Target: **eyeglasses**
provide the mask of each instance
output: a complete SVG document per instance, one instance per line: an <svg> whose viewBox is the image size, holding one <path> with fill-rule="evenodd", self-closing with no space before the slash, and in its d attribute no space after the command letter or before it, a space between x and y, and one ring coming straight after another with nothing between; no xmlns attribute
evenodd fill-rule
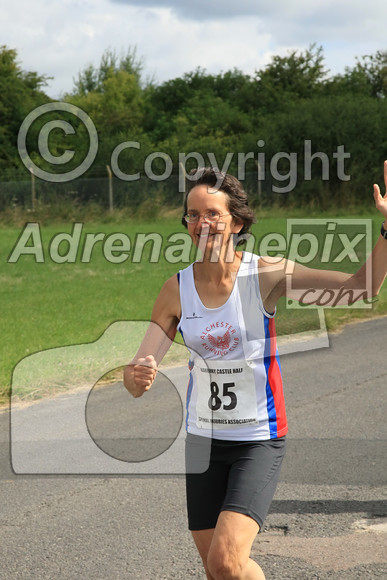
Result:
<svg viewBox="0 0 387 580"><path fill-rule="evenodd" d="M212 224L218 222L220 218L225 216L232 215L229 213L221 214L217 211L213 210L208 210L204 214L200 214L196 212L188 212L184 217L185 221L190 224L194 224L198 222L201 217L208 223Z"/></svg>

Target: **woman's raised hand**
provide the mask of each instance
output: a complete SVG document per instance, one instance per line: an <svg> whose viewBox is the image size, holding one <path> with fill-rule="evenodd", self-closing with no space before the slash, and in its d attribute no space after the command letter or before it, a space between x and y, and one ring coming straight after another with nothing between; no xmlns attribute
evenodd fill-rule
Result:
<svg viewBox="0 0 387 580"><path fill-rule="evenodd" d="M385 218L387 218L387 159L384 163L384 176L385 188L385 192L384 196L381 194L379 186L376 184L374 184L374 193L375 205L378 210L382 213Z"/></svg>

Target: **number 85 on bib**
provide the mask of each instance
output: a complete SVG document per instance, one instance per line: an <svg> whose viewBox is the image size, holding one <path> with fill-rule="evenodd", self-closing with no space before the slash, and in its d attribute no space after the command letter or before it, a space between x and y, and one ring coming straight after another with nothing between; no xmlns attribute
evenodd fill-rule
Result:
<svg viewBox="0 0 387 580"><path fill-rule="evenodd" d="M192 372L193 380L197 382L197 389L198 393L196 407L197 427L205 429L225 429L258 424L258 417L254 375L254 363L245 360L225 361L201 360L195 363Z"/></svg>

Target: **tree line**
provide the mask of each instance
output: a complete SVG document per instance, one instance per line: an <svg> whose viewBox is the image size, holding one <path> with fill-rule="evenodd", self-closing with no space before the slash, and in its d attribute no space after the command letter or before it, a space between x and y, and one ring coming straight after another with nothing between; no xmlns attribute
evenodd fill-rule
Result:
<svg viewBox="0 0 387 580"><path fill-rule="evenodd" d="M158 186L162 189L175 188L183 157L186 172L196 167L200 156L209 164L226 165L229 172L246 179L247 187L263 199L291 199L295 204L336 205L362 199L374 181L381 181L380 170L387 151L387 51L379 51L372 55L358 57L354 66L346 68L344 74L330 75L325 66L323 48L312 44L306 51L290 51L286 56L274 56L267 66L248 76L237 68L213 75L200 68L174 79L158 84L145 76L144 63L132 47L121 57L113 50L106 50L98 66L90 65L77 74L71 91L60 99L79 107L90 116L98 132L98 152L92 165L82 177L85 181L104 177L119 143L133 143L116 154L116 164L122 175L144 174L146 163L153 175L162 176L166 170L166 158L171 159L170 178ZM27 179L29 175L18 154L17 137L22 122L30 112L40 105L52 102L45 92L49 78L36 72L25 72L17 59L17 51L3 46L0 50L0 182ZM63 131L53 130L49 137L49 149L52 156L60 156L73 147L76 153L68 166L76 165L88 149L87 134L79 147L79 135L65 135ZM47 118L34 124L27 140L30 157L43 168L48 166L39 153L37 136ZM60 117L74 124L68 113L62 112ZM128 182L122 182L120 188L129 188Z"/></svg>

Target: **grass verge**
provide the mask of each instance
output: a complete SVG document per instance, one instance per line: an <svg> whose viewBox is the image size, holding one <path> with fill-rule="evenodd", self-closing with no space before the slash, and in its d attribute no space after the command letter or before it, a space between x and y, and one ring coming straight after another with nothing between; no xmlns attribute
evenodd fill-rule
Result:
<svg viewBox="0 0 387 580"><path fill-rule="evenodd" d="M22 255L16 263L9 263L8 259L23 230L22 224L0 227L0 296L2 308L3 348L0 372L0 403L7 402L14 367L20 370L19 361L23 360L23 369L36 364L37 359L28 355L67 346L69 351L75 346L95 343L112 324L122 321L136 322L149 320L153 303L164 281L189 263L193 256L185 246L178 246L176 235L185 232L176 216L163 218L155 222L111 216L106 223L89 221L79 222L82 226L74 263L58 263L58 256L66 254L68 247L63 239L55 252L55 236L62 234L72 235L74 223L70 221L52 224L45 220L36 229L39 233L44 261L37 264L34 255ZM276 323L278 335L317 329L320 321L315 310L287 309L283 300L280 304ZM387 288L385 284L377 302L367 309L348 308L326 311L327 329L336 330L347 322L387 314ZM253 229L256 240L256 250L265 234L275 232L286 235L287 216L280 211L276 218L262 217ZM125 333L119 334L114 347L120 350L120 357L111 356L111 362L101 366L99 377L113 370L124 355L128 361L134 353L131 338ZM28 371L20 395L35 398L66 387L72 382L71 373L64 382L61 378L55 385L50 374L50 384L38 388L28 385ZM113 242L112 234L122 234L130 240L131 246L124 261L115 263L106 258L106 253L115 258L120 254L113 249L119 238ZM360 211L347 217L373 220L374 242L379 232L381 219L377 214ZM77 367L71 370L77 376L87 378L90 353L77 359ZM328 263L323 267L333 267L349 271L359 266L351 263L335 264ZM333 218L338 216L331 213L313 216L298 212L291 217L306 217ZM94 246L85 244L88 233L95 241ZM133 258L136 246L139 260ZM183 255L185 263L178 262ZM86 248L89 253L84 260ZM110 242L110 253L106 249ZM152 237L147 242L145 236ZM53 251L57 259L52 258Z"/></svg>

